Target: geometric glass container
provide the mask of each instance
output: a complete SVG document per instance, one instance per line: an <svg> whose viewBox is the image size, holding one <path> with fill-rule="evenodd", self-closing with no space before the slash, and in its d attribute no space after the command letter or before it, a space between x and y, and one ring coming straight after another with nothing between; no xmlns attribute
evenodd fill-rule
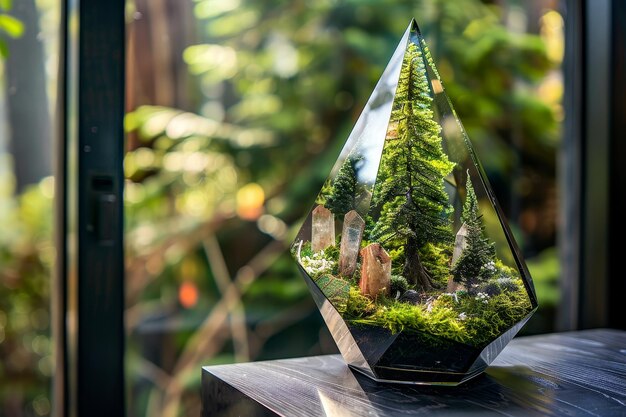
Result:
<svg viewBox="0 0 626 417"><path fill-rule="evenodd" d="M419 384L456 385L482 373L537 309L537 302L533 284L519 250L503 216L475 152L449 99L417 24L412 20L346 142L341 153L291 249L316 303L344 359L351 368L378 381Z"/></svg>

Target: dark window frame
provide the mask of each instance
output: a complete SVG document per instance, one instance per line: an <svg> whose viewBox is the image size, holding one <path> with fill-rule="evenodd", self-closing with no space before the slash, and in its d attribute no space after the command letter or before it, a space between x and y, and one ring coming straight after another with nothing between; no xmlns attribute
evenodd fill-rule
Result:
<svg viewBox="0 0 626 417"><path fill-rule="evenodd" d="M56 166L57 191L56 206L56 242L58 250L53 299L53 329L56 347L56 371L54 383L54 411L57 416L125 416L124 361L124 256L123 233L123 191L125 47L125 0L65 0L62 5L58 130Z"/></svg>
<svg viewBox="0 0 626 417"><path fill-rule="evenodd" d="M624 164L626 155L626 2L618 0L613 0L611 15L611 26L612 40L610 52L610 62L611 74L609 95L611 110L609 124L611 139L609 146L609 178L608 191L610 203L608 216L609 220L614 222L609 229L608 246L609 250L608 259L609 300L608 305L608 326L622 329L626 329L626 317L624 305L624 294L626 294L626 281L623 277L624 271L624 261L622 249L626 235L626 223L622 219L626 211L626 168Z"/></svg>
<svg viewBox="0 0 626 417"><path fill-rule="evenodd" d="M619 191L626 185L626 171L622 168L626 147L620 136L626 129L626 103L623 93L626 89L626 76L624 67L626 43L626 7L621 0L567 0L563 2L566 22L565 85L565 105L566 119L560 158L561 214L560 242L561 260L561 299L558 311L558 329L565 330L600 327L626 328L626 317L623 313L622 300L626 287L620 273L621 256L620 251L621 236L626 236L626 227L619 219L626 211L626 204Z"/></svg>

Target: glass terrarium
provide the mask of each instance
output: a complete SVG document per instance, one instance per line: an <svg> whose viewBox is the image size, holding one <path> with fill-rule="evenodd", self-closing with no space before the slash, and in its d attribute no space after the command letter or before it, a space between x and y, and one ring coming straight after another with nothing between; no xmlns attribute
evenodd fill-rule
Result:
<svg viewBox="0 0 626 417"><path fill-rule="evenodd" d="M532 281L471 144L453 108L416 22L412 21L351 133L331 173L291 248L316 302L346 362L354 369L376 380L403 383L456 385L481 373L520 329L538 306Z"/></svg>

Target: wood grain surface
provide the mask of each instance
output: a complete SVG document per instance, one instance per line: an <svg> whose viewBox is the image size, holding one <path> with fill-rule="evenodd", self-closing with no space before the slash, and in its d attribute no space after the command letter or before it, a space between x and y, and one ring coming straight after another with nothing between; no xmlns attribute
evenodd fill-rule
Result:
<svg viewBox="0 0 626 417"><path fill-rule="evenodd" d="M339 355L320 356L262 362L204 367L202 373L203 416L348 416L442 416L446 415L477 416L626 416L626 332L611 330L588 330L583 331L518 338L512 341L483 375L458 387L431 387L378 384L350 370Z"/></svg>

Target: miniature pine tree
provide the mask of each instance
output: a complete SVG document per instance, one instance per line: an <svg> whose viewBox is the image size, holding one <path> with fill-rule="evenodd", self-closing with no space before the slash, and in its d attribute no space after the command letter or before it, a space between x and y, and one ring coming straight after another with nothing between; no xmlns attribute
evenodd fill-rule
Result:
<svg viewBox="0 0 626 417"><path fill-rule="evenodd" d="M402 274L409 283L424 291L433 289L433 281L420 259L419 249L428 243L448 242L452 240L449 215L451 209L443 180L454 167L443 151L440 134L441 128L435 120L431 105L432 100L421 50L410 41L404 57L391 115L390 124L379 170L373 204L380 210L380 217L372 231L372 237L385 245L404 245L405 261Z"/></svg>
<svg viewBox="0 0 626 417"><path fill-rule="evenodd" d="M357 160L353 158L348 158L341 167L337 175L333 180L330 195L327 197L325 207L329 209L336 217L342 218L348 211L355 209L358 184L356 173L356 166Z"/></svg>
<svg viewBox="0 0 626 417"><path fill-rule="evenodd" d="M452 267L451 271L455 282L462 283L468 290L471 293L475 292L475 288L482 280L481 275L481 271L483 267L495 258L495 244L483 237L484 229L479 211L477 198L468 172L468 176L466 189L467 193L462 215L462 220L465 224L467 228L467 245L459 258Z"/></svg>

